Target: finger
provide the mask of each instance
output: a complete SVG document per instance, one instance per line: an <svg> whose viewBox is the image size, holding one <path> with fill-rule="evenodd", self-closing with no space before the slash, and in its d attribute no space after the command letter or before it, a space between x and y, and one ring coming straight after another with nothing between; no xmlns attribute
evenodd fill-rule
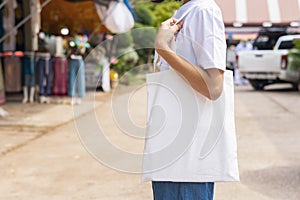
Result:
<svg viewBox="0 0 300 200"><path fill-rule="evenodd" d="M175 18L171 18L169 19L168 19L160 24L162 25L160 26L169 26L169 27L174 25L174 23L175 25L178 20Z"/></svg>
<svg viewBox="0 0 300 200"><path fill-rule="evenodd" d="M177 24L172 26L171 29L176 32L179 32L183 26L183 24L184 23L180 22Z"/></svg>
<svg viewBox="0 0 300 200"><path fill-rule="evenodd" d="M172 26L177 25L178 21L176 18L171 18L170 21L170 26Z"/></svg>
<svg viewBox="0 0 300 200"><path fill-rule="evenodd" d="M177 23L178 19L174 18L171 18L171 19L174 24Z"/></svg>
<svg viewBox="0 0 300 200"><path fill-rule="evenodd" d="M178 32L183 26L183 22L182 21L178 23L176 25Z"/></svg>

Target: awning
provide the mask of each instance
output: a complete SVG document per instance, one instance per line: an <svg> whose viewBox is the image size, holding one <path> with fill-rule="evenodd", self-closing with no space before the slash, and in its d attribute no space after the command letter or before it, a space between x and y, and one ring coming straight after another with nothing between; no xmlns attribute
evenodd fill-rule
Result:
<svg viewBox="0 0 300 200"><path fill-rule="evenodd" d="M47 33L56 34L60 34L61 29L67 27L70 31L71 35L78 33L83 33L87 31L90 33L94 31L96 27L100 24L100 20L97 14L94 4L93 0L74 0L70 1L62 0L52 0L48 5L43 8L41 13L42 23L42 30ZM100 31L107 31L103 25ZM42 4L45 0L40 0Z"/></svg>
<svg viewBox="0 0 300 200"><path fill-rule="evenodd" d="M263 23L268 24L281 24L288 25L293 22L295 26L300 20L300 0L215 0L222 10L223 16L224 21L226 25L240 24L249 25L262 25Z"/></svg>

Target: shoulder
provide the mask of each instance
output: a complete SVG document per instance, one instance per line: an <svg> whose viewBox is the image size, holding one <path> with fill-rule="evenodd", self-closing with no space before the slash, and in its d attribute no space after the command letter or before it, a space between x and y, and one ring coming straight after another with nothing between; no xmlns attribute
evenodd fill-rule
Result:
<svg viewBox="0 0 300 200"><path fill-rule="evenodd" d="M219 29L223 31L224 27L224 23L223 20L222 15L219 8L211 6L208 6L204 8L202 7L197 7L194 9L192 11L188 17L187 15L186 21L190 23L192 26L196 26L205 30L201 30L207 32L212 32L210 31Z"/></svg>
<svg viewBox="0 0 300 200"><path fill-rule="evenodd" d="M207 5L196 5L194 9L192 11L193 14L206 16L215 17L221 17L222 15L220 8L214 3L213 4Z"/></svg>
<svg viewBox="0 0 300 200"><path fill-rule="evenodd" d="M192 0L182 5L176 12L173 17L178 19L186 15L186 17L184 17L183 21L187 20L190 23L198 23L203 20L210 19L208 18L212 19L214 18L220 21L223 21L221 11L217 4L216 4L214 0Z"/></svg>

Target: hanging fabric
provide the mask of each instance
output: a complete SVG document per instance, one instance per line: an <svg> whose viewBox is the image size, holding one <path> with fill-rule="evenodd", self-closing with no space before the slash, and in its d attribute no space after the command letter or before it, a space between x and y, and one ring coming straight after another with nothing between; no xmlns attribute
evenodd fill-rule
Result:
<svg viewBox="0 0 300 200"><path fill-rule="evenodd" d="M35 86L36 67L35 58L34 52L26 52L24 53L23 64L23 68L22 73L23 71L23 78L24 82L23 85L26 86L31 87Z"/></svg>
<svg viewBox="0 0 300 200"><path fill-rule="evenodd" d="M1 10L0 8L0 38L2 38L5 33L3 26L3 10L1 4L2 6L3 1L1 0L0 1L1 5L0 6ZM2 53L3 49L3 42L0 42L0 50Z"/></svg>
<svg viewBox="0 0 300 200"><path fill-rule="evenodd" d="M8 37L4 40L3 49L5 51L15 51L16 49L16 39L17 31L15 28L15 9L16 9L18 5L16 0L11 0L7 2L4 8L3 17L3 27L5 31L5 33L10 33Z"/></svg>
<svg viewBox="0 0 300 200"><path fill-rule="evenodd" d="M68 96L71 97L77 97L82 98L84 97L86 92L85 79L85 65L81 55L71 55L69 62L69 81Z"/></svg>
<svg viewBox="0 0 300 200"><path fill-rule="evenodd" d="M67 94L68 76L68 63L66 57L62 55L63 56L56 56L56 57L52 59L53 71L53 95L65 95Z"/></svg>
<svg viewBox="0 0 300 200"><path fill-rule="evenodd" d="M37 54L36 52L37 66L38 76L39 84L39 88L40 96L50 96L52 91L51 92L52 84L52 66L50 53L42 53L38 52Z"/></svg>
<svg viewBox="0 0 300 200"><path fill-rule="evenodd" d="M21 61L20 57L15 55L11 52L6 52L3 61L4 67L4 71L5 87L5 91L8 92L20 92L22 89L22 80L21 75L22 71L21 66Z"/></svg>
<svg viewBox="0 0 300 200"><path fill-rule="evenodd" d="M2 62L0 62L0 105L3 105L5 102L5 91L4 84L3 75L2 66Z"/></svg>
<svg viewBox="0 0 300 200"><path fill-rule="evenodd" d="M25 103L29 102L28 101L28 99L30 103L34 102L35 89L36 81L36 70L35 53L31 51L32 52L24 52L24 55L22 64L23 68L22 67L23 77L23 98L22 102Z"/></svg>
<svg viewBox="0 0 300 200"><path fill-rule="evenodd" d="M32 45L32 49L33 51L37 51L38 49L38 34L41 28L41 18L40 14L41 10L40 0L31 0L30 3L30 12L32 16L31 19L31 25Z"/></svg>

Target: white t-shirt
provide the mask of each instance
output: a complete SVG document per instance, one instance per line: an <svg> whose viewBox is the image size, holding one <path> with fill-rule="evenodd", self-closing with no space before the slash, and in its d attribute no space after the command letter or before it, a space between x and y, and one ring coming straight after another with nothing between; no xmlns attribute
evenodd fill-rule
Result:
<svg viewBox="0 0 300 200"><path fill-rule="evenodd" d="M226 70L226 47L225 30L221 12L219 8L213 0L191 0L180 7L173 17L179 19L191 6L195 7L184 17L183 22L183 27L179 32L177 36L175 44L176 48L176 53L186 59L194 65L204 68L202 69L217 68L222 70ZM162 59L161 71L169 69L168 63Z"/></svg>
<svg viewBox="0 0 300 200"><path fill-rule="evenodd" d="M178 150L182 149L179 143L175 145L177 149L173 149L175 153L167 155L162 154L164 148L169 148L176 140L177 134L186 134L178 131L181 125L180 110L177 112L179 116L174 117L171 122L168 115L165 116L166 121L164 125L168 131L154 135L147 136L144 154L143 172L142 181L164 181L187 182L206 182L229 181L235 181L239 180L237 161L233 106L233 102L228 102L224 103L220 98L213 103L205 98L198 98L204 101L198 105L198 110L201 111L199 118L199 124L196 125L197 129L192 144L181 153L183 153L179 158L174 156ZM225 71L226 63L226 44L224 27L220 10L213 0L191 0L179 8L174 17L178 19L192 6L195 7L183 18L183 27L177 35L175 47L178 54L195 65L204 69L215 68L220 69ZM228 115L223 118L217 114L218 110L214 110L216 105L224 106ZM208 156L199 156L206 144L211 144L212 149ZM153 104L164 103L162 108L175 110L175 107L169 108L168 105L174 102L165 103L158 100ZM211 133L216 135L221 133L216 141L211 137L212 141L204 139ZM159 69L162 71L169 69L168 65L163 59ZM160 164L169 159L173 160L168 165ZM233 100L233 89L226 96L230 96ZM147 101L151 103L153 99ZM186 133L187 137L191 133ZM156 166L165 166L161 167L156 168ZM220 130L217 127L222 126ZM232 78L232 74L228 77ZM224 96L224 91L221 95Z"/></svg>

